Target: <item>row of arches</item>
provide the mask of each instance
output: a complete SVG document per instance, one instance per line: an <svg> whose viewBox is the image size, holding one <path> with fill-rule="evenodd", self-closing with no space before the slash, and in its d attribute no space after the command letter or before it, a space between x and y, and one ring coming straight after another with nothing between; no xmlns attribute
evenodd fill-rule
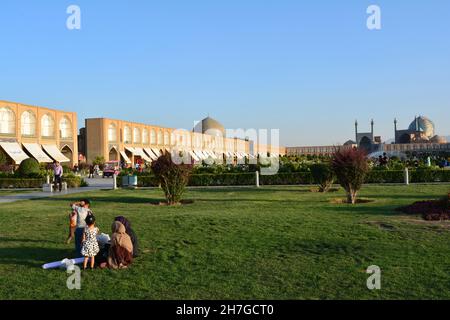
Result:
<svg viewBox="0 0 450 320"><path fill-rule="evenodd" d="M163 145L170 145L170 140L169 133L166 131L151 129L150 130L146 128L143 129L135 128L132 129L130 126L125 126L121 135L123 135L123 142L127 144L136 143L140 144ZM113 143L118 141L118 131L116 123L110 123L108 129L108 142Z"/></svg>
<svg viewBox="0 0 450 320"><path fill-rule="evenodd" d="M190 132L179 132L175 131L170 134L168 131L155 129L149 129L145 128L141 129L137 127L133 128L127 125L123 127L123 130L120 130L120 136L117 125L114 123L110 123L108 127L108 143L116 143L119 139L126 144L136 144L168 146L171 145L183 146L187 147L192 146L199 148L203 148L203 144L207 147L215 147L219 148L223 147L223 141L217 137L210 136L206 136L205 139L200 135L196 134L192 137Z"/></svg>
<svg viewBox="0 0 450 320"><path fill-rule="evenodd" d="M12 135L16 134L16 114L11 108L5 107L0 107L0 134ZM37 134L38 121L34 112L30 111L24 111L21 115L20 120L21 136L36 136ZM51 114L44 114L40 120L40 133L41 137L55 137L56 125L55 120ZM67 116L63 116L59 122L58 127L60 138L65 139L73 138L72 122L70 120Z"/></svg>

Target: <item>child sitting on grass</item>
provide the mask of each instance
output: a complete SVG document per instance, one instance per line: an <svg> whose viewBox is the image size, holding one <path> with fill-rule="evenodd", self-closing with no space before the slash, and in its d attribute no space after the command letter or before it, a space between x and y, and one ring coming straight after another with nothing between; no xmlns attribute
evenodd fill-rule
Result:
<svg viewBox="0 0 450 320"><path fill-rule="evenodd" d="M92 215L88 215L85 220L87 226L84 229L82 245L81 253L84 258L83 268L86 270L88 261L90 258L90 265L91 269L94 269L95 261L95 256L100 252L99 246L97 240L97 236L99 229L95 225L95 217Z"/></svg>
<svg viewBox="0 0 450 320"><path fill-rule="evenodd" d="M77 225L77 214L75 210L72 210L70 214L69 215L69 233L68 237L66 241L67 244L71 244L70 243L75 236L75 232Z"/></svg>

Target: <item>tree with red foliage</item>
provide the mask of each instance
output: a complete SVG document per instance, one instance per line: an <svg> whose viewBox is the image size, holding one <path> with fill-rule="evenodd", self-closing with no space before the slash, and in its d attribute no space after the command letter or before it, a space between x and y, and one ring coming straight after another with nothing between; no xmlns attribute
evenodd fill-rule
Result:
<svg viewBox="0 0 450 320"><path fill-rule="evenodd" d="M363 184L367 174L369 171L369 166L366 152L360 149L353 148L351 149L340 149L335 152L331 164L334 172L339 183L345 190L347 194L347 200L349 204L355 204L357 200L357 195Z"/></svg>
<svg viewBox="0 0 450 320"><path fill-rule="evenodd" d="M192 169L192 165L181 164L177 164L172 161L171 153L166 152L151 164L151 168L159 182L164 192L166 200L168 205L175 205L180 203L183 194L187 186Z"/></svg>

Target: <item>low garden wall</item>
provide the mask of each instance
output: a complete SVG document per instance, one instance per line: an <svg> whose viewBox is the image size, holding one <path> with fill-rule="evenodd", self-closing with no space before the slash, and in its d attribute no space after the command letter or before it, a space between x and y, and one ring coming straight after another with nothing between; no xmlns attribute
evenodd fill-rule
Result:
<svg viewBox="0 0 450 320"><path fill-rule="evenodd" d="M255 173L232 173L228 174L195 174L191 175L188 186L250 186L256 184ZM312 176L310 172L300 172L296 173L280 173L276 175L267 176L260 175L260 185L289 185L314 184ZM423 183L450 182L450 170L416 170L409 172L411 183ZM367 175L366 183L404 183L405 179L405 175L404 171L382 170L373 170ZM157 187L159 184L155 177L150 175L138 175L138 187ZM117 182L120 187L122 184L122 176L119 176Z"/></svg>

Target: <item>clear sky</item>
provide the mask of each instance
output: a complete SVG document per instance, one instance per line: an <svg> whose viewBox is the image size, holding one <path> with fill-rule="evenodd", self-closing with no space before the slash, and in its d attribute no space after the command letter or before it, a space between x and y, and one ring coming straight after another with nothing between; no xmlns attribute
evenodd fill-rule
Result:
<svg viewBox="0 0 450 320"><path fill-rule="evenodd" d="M434 120L439 134L450 135L450 0L371 0L316 0L312 1L288 0L135 0L131 1L97 0L1 0L0 5L0 100L9 100L78 112L80 125L88 117L109 117L177 128L192 128L193 122L209 115L222 122L226 128L279 128L282 145L317 145L342 143L353 137L354 119L359 119L361 131L369 130L369 120L374 117L376 133L386 139L393 138L393 118L399 118L399 128L406 128L416 114L422 114ZM368 31L366 8L372 4L380 5L382 12L382 31ZM66 8L72 4L80 5L82 29L70 31L66 27Z"/></svg>

